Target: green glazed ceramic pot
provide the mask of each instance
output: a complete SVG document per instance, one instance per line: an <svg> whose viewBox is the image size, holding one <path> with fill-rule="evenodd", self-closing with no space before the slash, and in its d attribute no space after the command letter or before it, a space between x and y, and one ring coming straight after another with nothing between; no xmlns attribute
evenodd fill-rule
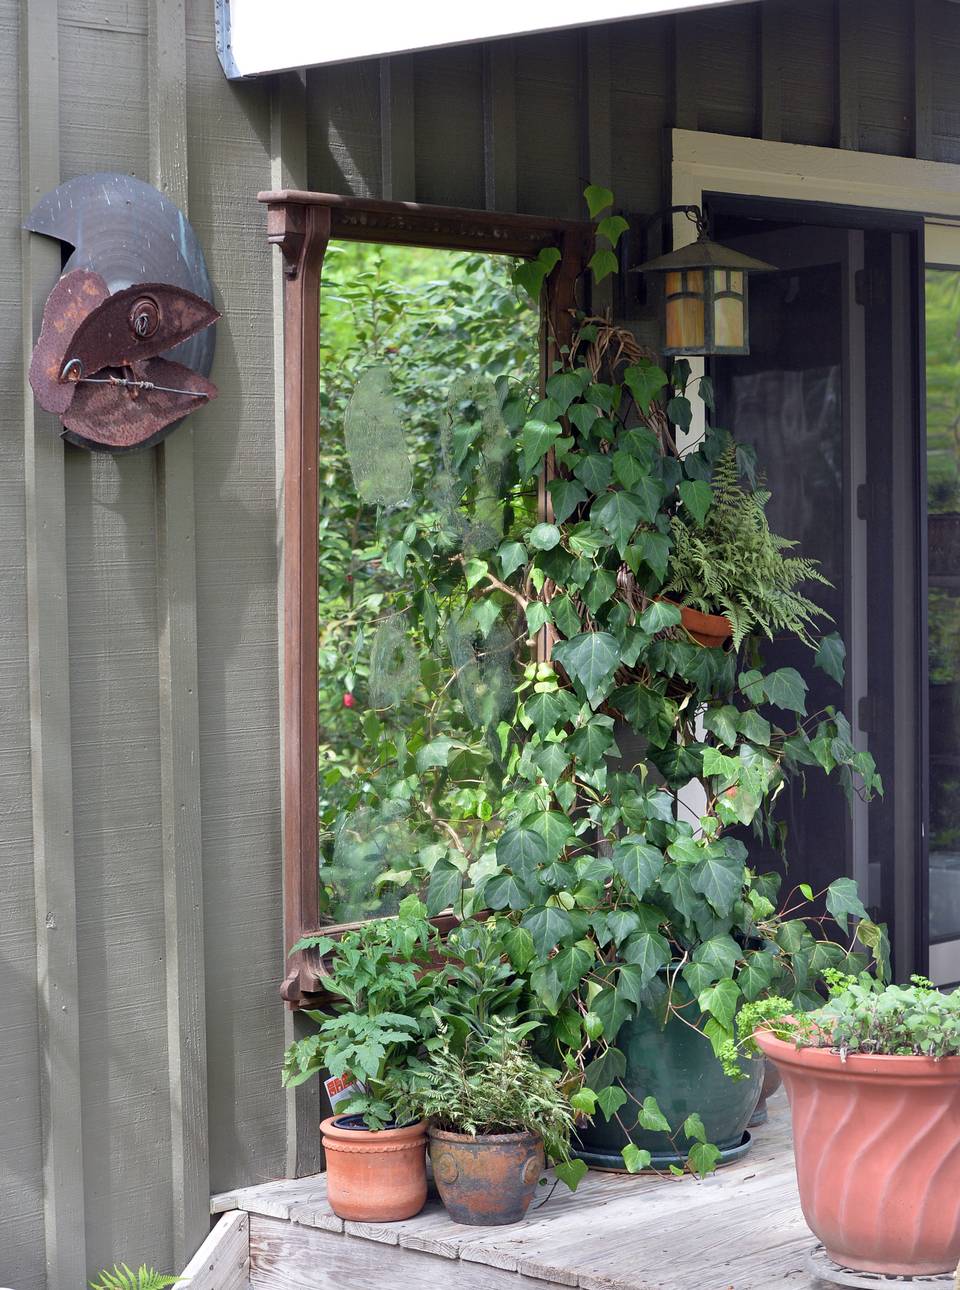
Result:
<svg viewBox="0 0 960 1290"><path fill-rule="evenodd" d="M737 1159L750 1147L750 1136L745 1130L760 1097L764 1071L763 1059L744 1060L741 1064L747 1078L736 1082L725 1075L705 1036L673 1017L664 1028L650 1011L644 1010L633 1020L624 1024L615 1044L626 1056L627 1066L621 1085L639 1102L652 1094L671 1126L680 1126L693 1111L701 1116L708 1140L721 1149L721 1164ZM594 1168L624 1169L620 1151L629 1142L652 1153L652 1165L658 1168L684 1163L686 1150L692 1145L681 1133L676 1140L684 1155L675 1153L666 1135L634 1126L638 1104L630 1100L618 1113L630 1130L628 1138L614 1118L606 1122L601 1111L578 1131L580 1144L574 1153Z"/></svg>

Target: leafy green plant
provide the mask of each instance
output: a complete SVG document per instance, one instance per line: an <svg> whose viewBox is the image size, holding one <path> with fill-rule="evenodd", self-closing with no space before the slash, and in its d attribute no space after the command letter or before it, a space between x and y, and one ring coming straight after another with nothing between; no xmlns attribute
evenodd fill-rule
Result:
<svg viewBox="0 0 960 1290"><path fill-rule="evenodd" d="M575 1115L559 1084L559 1073L542 1067L525 1043L525 1036L539 1025L536 1021L514 1024L497 1018L459 1038L445 1028L425 1061L425 1068L404 1097L404 1104L442 1130L474 1135L532 1132L542 1137L547 1155L562 1165L569 1163L569 1143Z"/></svg>
<svg viewBox="0 0 960 1290"><path fill-rule="evenodd" d="M886 933L870 921L851 879L839 878L818 894L801 884L782 897L780 876L752 867L744 832L784 849L787 837L775 809L786 784L813 771L835 775L851 797L882 791L876 768L835 706L807 712L807 683L795 668L763 669L763 629L792 632L815 648L814 663L841 686L845 654L838 635L819 635L816 607L796 592L806 566L764 527L763 496L740 486L740 467L753 465L727 432L711 426L690 451L677 448L693 417L690 365L661 368L629 332L597 318L580 318L577 334L536 399L507 382L456 387L440 437L442 477L403 538L404 607L411 637L437 661L437 690L455 687L475 729L420 730L381 763L383 798L407 803L427 844L391 872L390 881L420 889L431 912L449 905L465 918L485 907L513 926L508 956L547 1017L542 1036L549 1056L581 1084L575 1109L692 1140L688 1167L702 1174L717 1160L697 1117L670 1127L651 1097L628 1110L618 1033L643 1009L667 1023L694 1025L719 1055L734 1041L737 1012L747 1003L778 993L797 1011L819 1006L818 985L830 967L855 973L886 958ZM687 575L695 595L708 557L728 568L736 532L744 525L757 604L732 598L739 650L704 649L684 632L679 607L663 599L678 564L678 534L699 535L704 548ZM557 262L544 254L517 270L517 285L537 295ZM552 648L551 662L526 662L537 637ZM590 194L594 216L613 201L604 189ZM645 1153L627 1148L627 1168L646 1167ZM619 234L610 224L598 237L613 246ZM709 411L709 384L697 387Z"/></svg>
<svg viewBox="0 0 960 1290"><path fill-rule="evenodd" d="M179 1283L181 1278L164 1275L143 1264L135 1273L126 1264L114 1265L112 1270L104 1270L95 1282L90 1282L91 1290L161 1290Z"/></svg>
<svg viewBox="0 0 960 1290"><path fill-rule="evenodd" d="M829 996L825 1006L802 1016L793 1016L789 999L765 999L762 1011L753 1007L739 1019L741 1045L753 1044L753 1033L759 1028L766 1028L777 1037L804 1047L828 1048L837 1051L842 1058L855 1053L870 1055L911 1055L941 1058L960 1056L960 988L949 994L942 993L927 979L914 974L909 985L884 984L868 974L851 975L835 972L828 973Z"/></svg>
<svg viewBox="0 0 960 1290"><path fill-rule="evenodd" d="M368 1129L379 1130L391 1122L394 1112L392 1094L409 1072L418 1069L421 1045L436 1028L432 1008L434 976L430 961L436 937L416 896L404 899L397 917L373 920L335 940L327 937L305 937L290 951L311 948L331 957L327 989L338 996L331 1014L309 1009L306 1014L318 1024L317 1031L294 1042L284 1056L283 1085L294 1087L324 1070L333 1076L351 1075L361 1083L361 1092L340 1108L340 1113L361 1115Z"/></svg>
<svg viewBox="0 0 960 1290"><path fill-rule="evenodd" d="M673 548L669 556L666 591L680 596L681 602L708 613L723 614L731 624L734 648L739 649L747 635L758 634L771 640L778 634L792 635L816 650L817 644L812 634L817 618L827 618L825 611L795 589L802 583L813 582L829 585L813 560L785 554L797 544L771 533L764 510L771 494L765 490L744 488L741 482L735 443L728 444L714 466L711 479L712 500L701 520L687 507L677 511L669 520Z"/></svg>

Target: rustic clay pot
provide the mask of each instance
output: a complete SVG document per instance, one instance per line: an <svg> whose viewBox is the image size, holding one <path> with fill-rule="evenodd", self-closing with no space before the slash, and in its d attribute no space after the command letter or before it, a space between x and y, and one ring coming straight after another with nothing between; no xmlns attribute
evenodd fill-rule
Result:
<svg viewBox="0 0 960 1290"><path fill-rule="evenodd" d="M524 1217L545 1164L543 1144L539 1136L529 1132L489 1135L458 1134L431 1128L429 1132L431 1161L435 1181L444 1205L453 1220L465 1225L496 1225L520 1222Z"/></svg>
<svg viewBox="0 0 960 1290"><path fill-rule="evenodd" d="M781 1087L782 1080L779 1070L774 1062L768 1058L764 1058L764 1072L759 1101L748 1123L748 1127L755 1127L766 1123L768 1118L767 1100Z"/></svg>
<svg viewBox="0 0 960 1290"><path fill-rule="evenodd" d="M800 1049L759 1030L755 1037L761 1049L779 1066L792 1109L795 1157L801 1204L805 1219L833 1262L850 1269L899 1276L929 1276L953 1270L960 1259L960 1056L936 1060L927 1057L849 1055L845 1061L830 1049Z"/></svg>
<svg viewBox="0 0 960 1290"><path fill-rule="evenodd" d="M325 1152L329 1203L335 1215L347 1220L367 1222L391 1222L413 1217L423 1208L427 1193L426 1166L426 1123L421 1121L409 1126L372 1131L365 1128L357 1115L326 1118L320 1125Z"/></svg>
<svg viewBox="0 0 960 1290"><path fill-rule="evenodd" d="M693 608L680 605L681 617L681 624L693 639L705 647L714 648L722 647L732 635L732 629L727 617L720 615L706 614Z"/></svg>

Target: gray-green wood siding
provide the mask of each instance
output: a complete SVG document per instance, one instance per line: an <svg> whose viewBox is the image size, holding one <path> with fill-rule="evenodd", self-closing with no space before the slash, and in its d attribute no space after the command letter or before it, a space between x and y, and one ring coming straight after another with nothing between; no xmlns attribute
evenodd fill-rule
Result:
<svg viewBox="0 0 960 1290"><path fill-rule="evenodd" d="M622 208L649 213L661 203L664 129L672 125L960 163L960 6L947 0L780 0L313 70L271 99L272 83L227 84L215 56L212 1L144 0L0 1L0 698L0 1282L25 1290L76 1290L88 1272L117 1258L169 1267L203 1219L174 1183L178 1170L207 1169L215 1190L281 1176L289 1160L308 1158L312 1126L292 1123L298 1100L280 1095L277 1072L286 1023L276 992L281 970L276 321L276 271L254 194L286 172L321 190L578 217L586 181L608 182ZM42 486L63 469L63 492L42 489L39 531L25 502L30 465L21 302L36 293L38 264L17 224L38 193L21 192L19 176L50 167L63 179L95 169L121 169L147 179L173 171L205 249L223 313L214 374L221 397L192 418L192 445L165 462L154 452L113 459L58 445L31 469ZM72 929L64 940L53 910L36 910L34 856L59 837L75 885L76 925L72 1004L79 1027L79 1070L43 1102L40 1077L55 1055L37 962L71 965ZM60 636L33 669L62 654L63 742L31 690L27 546L41 576L61 573L42 539L45 515L64 523L66 604L46 606ZM208 1127L195 1138L179 1119L182 1065L198 1015L204 1032ZM182 633L164 649L170 551L195 560L196 596ZM201 1002L175 994L169 1009L170 954L186 936L205 956ZM50 1167L50 1124L78 1105L80 1178ZM20 83L28 15L56 22L58 56ZM72 791L39 793L31 769L31 725L72 775ZM150 27L158 12L178 39L157 87ZM192 788L197 829L167 832L180 793ZM162 495L163 479L192 479L193 503ZM23 104L48 104L42 130L24 132ZM194 658L197 681L171 700L163 676L174 686ZM45 137L60 155L21 157L21 139L42 152ZM182 898L192 877L202 881L202 906ZM183 121L165 118L165 102L179 102Z"/></svg>

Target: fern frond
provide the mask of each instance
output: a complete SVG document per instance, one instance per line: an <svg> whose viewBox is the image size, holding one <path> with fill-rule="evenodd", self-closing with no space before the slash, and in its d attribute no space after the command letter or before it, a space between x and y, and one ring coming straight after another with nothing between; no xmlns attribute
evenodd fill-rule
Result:
<svg viewBox="0 0 960 1290"><path fill-rule="evenodd" d="M734 645L738 648L747 635L756 634L772 639L775 634L791 634L813 649L818 619L830 619L830 615L796 589L806 581L831 586L815 560L785 553L794 550L797 542L771 532L764 510L771 497L768 489L745 490L740 484L735 445L731 443L716 462L712 476L713 503L701 525L682 511L671 519L672 548L664 590L681 598L683 603L709 613L724 613L732 625Z"/></svg>
<svg viewBox="0 0 960 1290"><path fill-rule="evenodd" d="M90 1283L90 1290L163 1290L178 1283L183 1279L162 1274L143 1263L135 1273L125 1264L115 1265L112 1270L104 1270L97 1281Z"/></svg>

